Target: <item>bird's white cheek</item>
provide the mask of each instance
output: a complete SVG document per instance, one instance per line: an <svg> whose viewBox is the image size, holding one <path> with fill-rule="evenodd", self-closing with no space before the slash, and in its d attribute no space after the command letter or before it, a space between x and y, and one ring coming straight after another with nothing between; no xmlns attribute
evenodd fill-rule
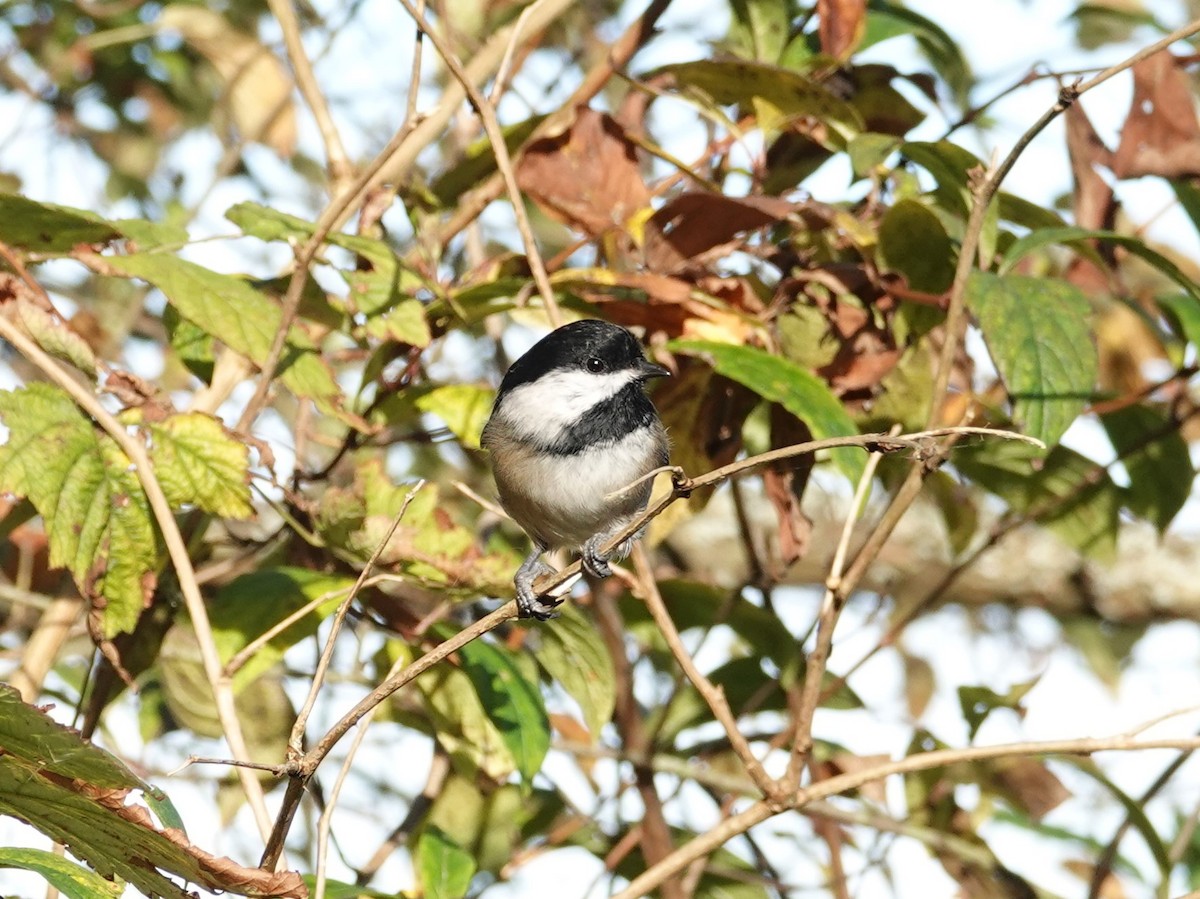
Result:
<svg viewBox="0 0 1200 899"><path fill-rule="evenodd" d="M578 370L552 372L535 381L518 386L504 397L497 412L514 432L525 438L541 444L551 444L592 407L616 394L636 377L636 372L630 371L596 374Z"/></svg>

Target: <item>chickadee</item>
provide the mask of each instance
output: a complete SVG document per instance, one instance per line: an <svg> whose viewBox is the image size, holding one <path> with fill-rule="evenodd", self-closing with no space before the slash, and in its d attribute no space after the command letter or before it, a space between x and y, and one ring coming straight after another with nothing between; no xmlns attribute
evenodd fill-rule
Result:
<svg viewBox="0 0 1200 899"><path fill-rule="evenodd" d="M578 549L583 569L596 578L610 576L609 558L626 556L636 535L606 554L600 549L647 507L652 487L650 480L629 485L670 461L665 430L643 386L647 379L669 375L669 370L647 361L638 342L626 329L596 319L568 323L545 337L508 368L480 442L489 451L502 506L533 540L533 548L513 578L521 616L547 620L559 602L544 600L533 592L534 580L553 570L541 561L541 555L550 548Z"/></svg>

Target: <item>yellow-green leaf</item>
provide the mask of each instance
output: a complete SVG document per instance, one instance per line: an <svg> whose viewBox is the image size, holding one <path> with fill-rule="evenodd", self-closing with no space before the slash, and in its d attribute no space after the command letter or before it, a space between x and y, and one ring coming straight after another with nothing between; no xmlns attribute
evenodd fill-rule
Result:
<svg viewBox="0 0 1200 899"><path fill-rule="evenodd" d="M262 365L267 358L276 333L282 323L282 310L242 278L217 273L197 264L168 254L146 253L106 258L106 262L113 270L147 281L159 289L184 317L237 352ZM330 370L306 336L298 328L292 328L276 374L294 394L313 399L329 411L341 412L342 393Z"/></svg>
<svg viewBox="0 0 1200 899"><path fill-rule="evenodd" d="M183 413L146 425L151 437L150 453L158 479L172 506L193 505L213 515L230 518L247 518L253 514L249 492L248 447L232 437L218 419L202 413Z"/></svg>
<svg viewBox="0 0 1200 899"><path fill-rule="evenodd" d="M54 386L37 383L16 391L0 391L0 416L10 432L7 443L0 447L0 489L28 498L45 520L52 565L68 568L84 594L101 601L105 636L131 631L155 586L158 563L158 541L147 500L128 460L111 439L97 430L66 394Z"/></svg>
<svg viewBox="0 0 1200 899"><path fill-rule="evenodd" d="M464 446L473 449L479 449L481 432L489 416L495 392L469 383L438 387L418 397L415 401L418 410L438 416Z"/></svg>
<svg viewBox="0 0 1200 899"><path fill-rule="evenodd" d="M427 826L422 834L417 846L417 864L424 896L428 899L461 899L466 893L475 872L475 863L470 853L452 842L438 828Z"/></svg>

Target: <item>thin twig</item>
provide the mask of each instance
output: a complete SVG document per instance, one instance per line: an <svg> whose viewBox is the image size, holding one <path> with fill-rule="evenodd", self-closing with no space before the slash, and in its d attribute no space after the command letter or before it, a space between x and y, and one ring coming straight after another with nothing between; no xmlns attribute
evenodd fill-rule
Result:
<svg viewBox="0 0 1200 899"><path fill-rule="evenodd" d="M437 105L425 113L402 138L389 143L377 158L378 165L373 164L368 178L360 177L358 184L347 197L346 209L355 207L365 195L384 182L404 183L408 180L412 167L423 149L443 136L447 126L456 113L465 97L465 92L456 80L443 88ZM512 25L495 32L466 64L465 71L473 85L482 84L492 76L499 65L511 39ZM558 18L574 4L577 0L537 0L528 7L529 15L525 27L528 33L536 35ZM336 228L345 222L340 213L332 219Z"/></svg>
<svg viewBox="0 0 1200 899"><path fill-rule="evenodd" d="M385 550L411 503L426 483L421 479L409 490L388 530L365 564L354 585L339 606L334 616L306 698L296 718L289 741L289 754L300 755L307 722L323 684L340 630L351 605L367 579L380 556Z"/></svg>
<svg viewBox="0 0 1200 899"><path fill-rule="evenodd" d="M340 739L369 711L395 692L464 646L503 623L516 618L518 613L516 601L510 601L503 606L451 637L380 684L338 720L310 751L288 763L287 772L291 779L260 867L271 866L279 852L307 780Z"/></svg>
<svg viewBox="0 0 1200 899"><path fill-rule="evenodd" d="M787 770L781 784L784 791L791 793L799 786L801 771L812 745L812 730L815 713L820 701L825 673L832 648L833 632L844 603L839 601L842 576L854 526L866 503L882 454L872 453L868 458L844 523L831 565L819 613L816 640L813 651L807 655L802 691L793 726L792 747ZM893 429L893 437L898 427Z"/></svg>
<svg viewBox="0 0 1200 899"><path fill-rule="evenodd" d="M482 94L472 81L456 55L436 31L429 30L421 14L411 0L398 0L427 35L451 73L461 86L479 115L484 129L490 141L498 169L502 176L511 202L518 231L522 239L527 259L547 316L551 325L556 328L562 324L562 317L529 220L504 137L492 105ZM528 9L519 19L515 30L519 32L527 17Z"/></svg>
<svg viewBox="0 0 1200 899"><path fill-rule="evenodd" d="M358 870L355 882L357 886L366 886L386 860L397 847L404 844L425 818L443 788L451 769L449 754L435 741L434 751L426 781L421 793L414 797L402 822L393 830L367 863Z"/></svg>
<svg viewBox="0 0 1200 899"><path fill-rule="evenodd" d="M625 624L612 595L596 591L594 606L597 626L614 668L614 703L613 720L624 747L636 756L646 756L652 753L652 737L647 731L641 710L634 694L633 668L625 646ZM642 815L623 841L604 859L606 869L613 870L619 858L632 848L634 835L640 843L646 864L653 865L668 857L674 850L673 838L665 817L662 799L658 793L653 772L645 766L633 765L634 785L642 804ZM668 878L662 885L663 899L686 899L682 884L677 878Z"/></svg>
<svg viewBox="0 0 1200 899"><path fill-rule="evenodd" d="M1069 755L1084 755L1112 751L1126 752L1159 749L1190 751L1200 748L1200 737L1135 740L1119 735L1107 738L1087 738L1051 741L1036 741L925 752L824 779L799 790L789 803L789 809L800 809L815 800L824 799L859 788L868 783L896 775L947 767L956 763L1018 757ZM731 839L778 814L768 801L763 800L698 836L674 852L672 856L637 877L612 899L636 899L649 893L667 878L680 872L695 860L709 854Z"/></svg>
<svg viewBox="0 0 1200 899"><path fill-rule="evenodd" d="M714 716L724 729L734 751L742 762L752 780L766 798L775 798L778 792L778 785L766 771L738 727L737 720L730 707L722 689L714 685L699 669L683 642L679 632L665 606L644 547L639 540L634 546L631 557L633 561L641 596L667 645L686 676L713 712Z"/></svg>
<svg viewBox="0 0 1200 899"><path fill-rule="evenodd" d="M334 597L346 592L352 588L339 588L327 592L306 603L300 608L276 623L256 637L234 655L225 665L223 669L224 676L231 678L264 646L281 633L294 624L307 616Z"/></svg>
<svg viewBox="0 0 1200 899"><path fill-rule="evenodd" d="M332 815L338 801L342 788L351 768L355 757L365 737L378 706L368 712L363 718L351 742L333 785L325 806L318 818L314 899L324 899L326 893L328 849ZM402 660L397 659L389 672L389 676L397 671L402 664Z"/></svg>
<svg viewBox="0 0 1200 899"><path fill-rule="evenodd" d="M291 0L268 0L269 9L280 26L288 56L301 94L312 112L325 147L330 181L334 188L333 193L338 193L342 181L350 175L351 168L347 154L325 98L321 91L302 41L299 22Z"/></svg>

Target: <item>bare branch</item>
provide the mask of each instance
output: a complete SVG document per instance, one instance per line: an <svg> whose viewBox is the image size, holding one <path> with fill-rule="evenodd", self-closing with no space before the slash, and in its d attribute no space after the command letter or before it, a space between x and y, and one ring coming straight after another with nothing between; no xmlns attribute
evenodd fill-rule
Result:
<svg viewBox="0 0 1200 899"><path fill-rule="evenodd" d="M429 30L421 13L410 0L398 0L428 37L478 113L493 150L498 168L506 187L531 271L550 323L555 329L562 324L562 317L528 218L504 137L491 102L479 91L457 57L437 32ZM527 8L518 19L513 38L513 43L532 11Z"/></svg>

